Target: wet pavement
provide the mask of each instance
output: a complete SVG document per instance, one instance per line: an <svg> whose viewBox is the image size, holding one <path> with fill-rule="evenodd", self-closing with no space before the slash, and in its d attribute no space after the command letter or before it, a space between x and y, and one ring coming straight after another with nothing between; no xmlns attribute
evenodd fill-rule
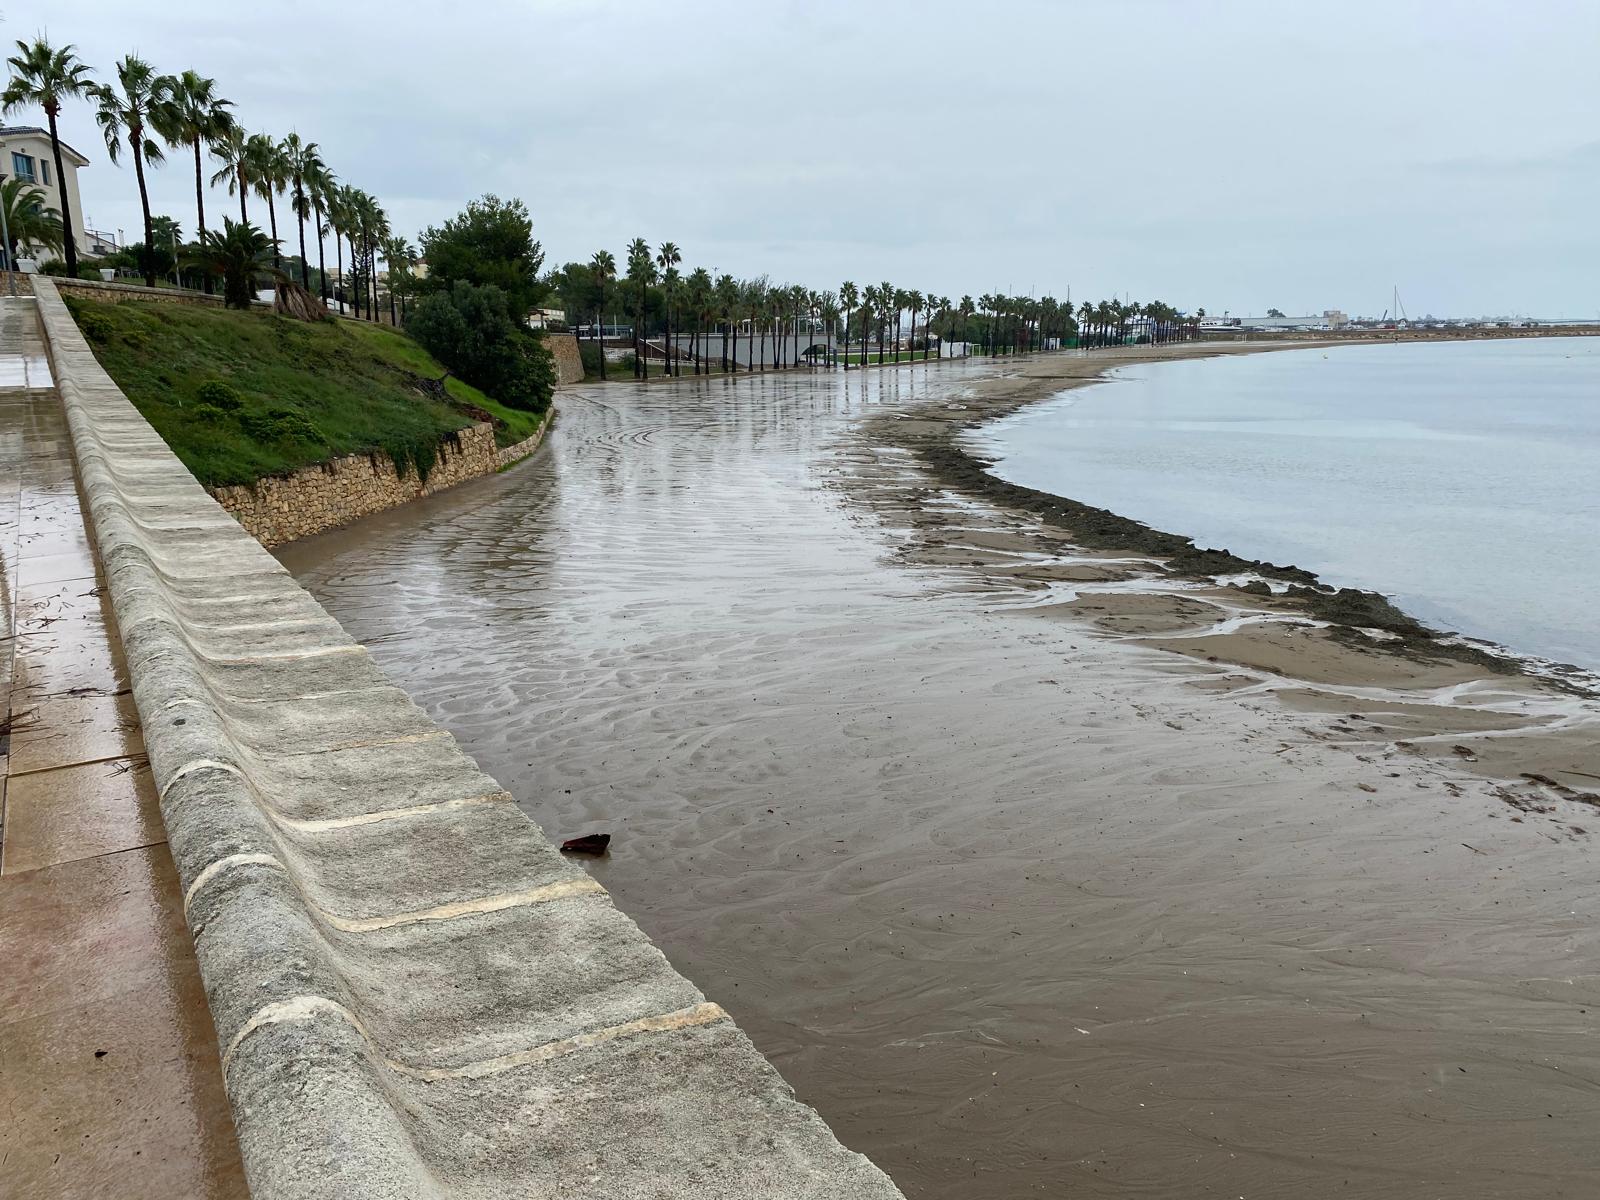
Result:
<svg viewBox="0 0 1600 1200"><path fill-rule="evenodd" d="M236 1197L247 1195L222 1085L218 1052L143 747L116 626L81 509L64 412L53 387L31 299L0 299L0 691L5 701L0 750L0 1110L0 1197Z"/></svg>

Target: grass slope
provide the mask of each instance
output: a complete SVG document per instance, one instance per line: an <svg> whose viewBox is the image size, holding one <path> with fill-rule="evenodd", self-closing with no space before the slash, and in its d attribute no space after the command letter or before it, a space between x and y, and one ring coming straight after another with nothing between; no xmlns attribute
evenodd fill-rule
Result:
<svg viewBox="0 0 1600 1200"><path fill-rule="evenodd" d="M102 366L196 477L207 486L244 484L344 455L381 450L426 472L442 437L479 419L420 387L423 378L438 380L445 371L426 351L398 331L347 319L310 324L272 314L132 301L109 303L67 296L67 302ZM444 385L453 401L489 412L495 419L497 442L508 446L534 433L543 415L506 408L454 377ZM201 388L214 380L229 386L238 396L237 409L225 412L201 400Z"/></svg>

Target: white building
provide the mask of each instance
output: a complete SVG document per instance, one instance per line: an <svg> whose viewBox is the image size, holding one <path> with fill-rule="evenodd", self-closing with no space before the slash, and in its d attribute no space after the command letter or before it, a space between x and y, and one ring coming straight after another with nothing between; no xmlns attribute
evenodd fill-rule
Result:
<svg viewBox="0 0 1600 1200"><path fill-rule="evenodd" d="M65 143L61 143L63 178L58 179L48 129L28 126L0 126L0 170L7 179L16 178L37 186L45 193L47 206L64 213L61 196L64 187L70 211L74 242L80 255L87 257L92 253L90 245L105 241L104 236L92 240L86 231L76 172L91 161ZM25 256L28 248L22 247Z"/></svg>

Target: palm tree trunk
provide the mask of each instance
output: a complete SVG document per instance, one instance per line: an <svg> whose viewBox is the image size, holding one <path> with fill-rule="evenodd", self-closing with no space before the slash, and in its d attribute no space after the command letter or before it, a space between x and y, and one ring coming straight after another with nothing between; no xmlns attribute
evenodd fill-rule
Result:
<svg viewBox="0 0 1600 1200"><path fill-rule="evenodd" d="M142 127L132 127L129 132L129 139L133 154L141 202L143 221L145 253L144 274L146 286L152 288L156 287L153 261L153 226L141 153Z"/></svg>
<svg viewBox="0 0 1600 1200"><path fill-rule="evenodd" d="M239 191L241 222L248 225L248 218L246 204L248 185L243 165L238 165L236 169L236 179Z"/></svg>
<svg viewBox="0 0 1600 1200"><path fill-rule="evenodd" d="M64 169L55 111L47 109L48 124L56 175L64 237L64 257L68 275L76 278L78 271L77 250L73 230L73 219L67 192L67 177ZM15 258L11 258L14 270Z"/></svg>
<svg viewBox="0 0 1600 1200"><path fill-rule="evenodd" d="M336 228L336 267L339 277L340 292L338 299L339 313L343 317L345 309L344 292L348 290L347 281L343 272L342 253L342 232Z"/></svg>
<svg viewBox="0 0 1600 1200"><path fill-rule="evenodd" d="M275 212L275 195L276 187L269 185L268 195L270 228L273 241L273 255L274 267L281 270L281 256Z"/></svg>
<svg viewBox="0 0 1600 1200"><path fill-rule="evenodd" d="M196 175L196 188L198 227L197 241L203 243L206 230L203 197L203 173L200 144L200 140L197 136L193 141L193 147ZM213 290L212 280L209 273L203 273L203 289L206 294L211 294Z"/></svg>
<svg viewBox="0 0 1600 1200"><path fill-rule="evenodd" d="M316 205L316 229L319 254L319 294L325 310L328 297L328 290L325 266L325 254L324 239L322 231L322 213L320 205Z"/></svg>
<svg viewBox="0 0 1600 1200"><path fill-rule="evenodd" d="M309 290L309 277L304 234L304 221L301 212L301 206L298 202L294 205L296 214L301 263L302 285ZM297 177L295 181L295 193L297 202L302 194L300 181Z"/></svg>

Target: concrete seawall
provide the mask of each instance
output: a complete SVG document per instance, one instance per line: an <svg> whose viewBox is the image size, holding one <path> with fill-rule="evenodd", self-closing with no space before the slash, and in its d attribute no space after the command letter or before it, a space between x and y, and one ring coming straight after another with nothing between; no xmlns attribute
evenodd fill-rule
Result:
<svg viewBox="0 0 1600 1200"><path fill-rule="evenodd" d="M383 675L369 657L190 475L96 363L51 282L39 281L39 309L114 610L222 1057L224 1076L251 1190L257 1200L320 1197L801 1197L882 1200L900 1195L881 1171L840 1145L721 1010L684 979L587 874L561 857L507 795Z"/></svg>

